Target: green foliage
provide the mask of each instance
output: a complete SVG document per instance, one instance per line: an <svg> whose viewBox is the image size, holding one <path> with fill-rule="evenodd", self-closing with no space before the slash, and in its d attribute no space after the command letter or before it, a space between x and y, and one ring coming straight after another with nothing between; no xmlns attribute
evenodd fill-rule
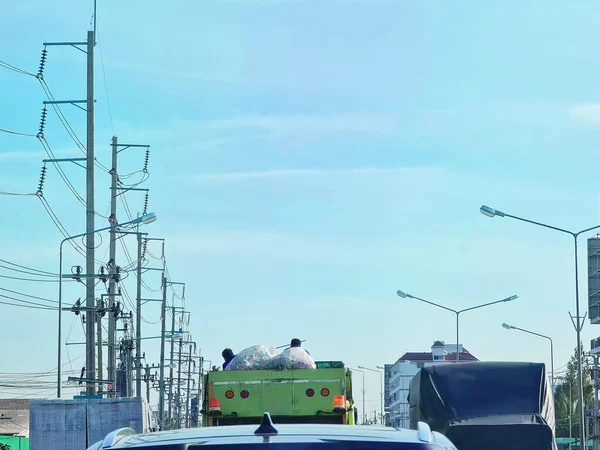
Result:
<svg viewBox="0 0 600 450"><path fill-rule="evenodd" d="M11 450L11 448L9 444L4 443L0 443L0 450Z"/></svg>
<svg viewBox="0 0 600 450"><path fill-rule="evenodd" d="M567 365L566 373L562 379L557 381L554 398L555 402L556 437L569 437L569 415L571 415L572 436L577 437L579 432L578 405L577 374L577 351L576 348ZM583 380L584 408L590 408L593 404L593 386L591 380L591 368L585 360L582 360L583 370Z"/></svg>

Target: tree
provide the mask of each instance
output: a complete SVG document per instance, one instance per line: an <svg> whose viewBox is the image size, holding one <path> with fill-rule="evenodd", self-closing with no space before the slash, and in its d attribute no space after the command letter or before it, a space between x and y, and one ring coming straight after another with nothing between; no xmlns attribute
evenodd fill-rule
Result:
<svg viewBox="0 0 600 450"><path fill-rule="evenodd" d="M571 413L572 437L578 437L579 423L578 407L577 362L577 350L576 348L567 365L566 373L561 383L556 388L554 397L555 401L556 437L569 437L569 413ZM593 386L591 380L591 369L586 360L582 358L582 369L584 404L584 408L590 408L593 404Z"/></svg>

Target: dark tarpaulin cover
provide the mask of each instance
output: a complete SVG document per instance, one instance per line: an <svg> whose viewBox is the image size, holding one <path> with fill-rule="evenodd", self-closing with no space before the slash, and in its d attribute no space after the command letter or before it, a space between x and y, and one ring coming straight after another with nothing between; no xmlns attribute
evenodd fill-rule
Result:
<svg viewBox="0 0 600 450"><path fill-rule="evenodd" d="M458 450L485 449L537 450L556 449L554 438L554 410L551 389L547 381L545 365L537 363L501 362L469 362L434 365L422 368L412 380L409 391L410 419L411 428L416 429L419 421L427 422L433 430L443 433L457 446Z"/></svg>

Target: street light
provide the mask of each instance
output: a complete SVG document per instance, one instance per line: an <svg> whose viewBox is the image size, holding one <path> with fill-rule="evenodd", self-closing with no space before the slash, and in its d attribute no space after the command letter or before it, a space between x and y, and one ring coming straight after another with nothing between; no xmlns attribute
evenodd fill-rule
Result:
<svg viewBox="0 0 600 450"><path fill-rule="evenodd" d="M365 387L365 381L364 372L363 370L355 369L351 369L362 374L362 397L363 421L363 425L367 424L366 423L366 416L365 395L366 392Z"/></svg>
<svg viewBox="0 0 600 450"><path fill-rule="evenodd" d="M513 326L503 322L502 327L508 330L516 330L520 331L540 337L550 340L551 362L551 378L552 392L554 395L554 360L553 343L552 339L548 336L544 335L528 330Z"/></svg>
<svg viewBox="0 0 600 450"><path fill-rule="evenodd" d="M575 278L575 298L577 325L575 326L577 343L577 376L578 398L579 434L581 444L586 443L585 436L585 421L583 399L583 383L581 353L582 352L581 339L581 330L583 325L580 321L579 288L578 281L578 246L577 239L580 234L600 228L600 225L584 229L578 232L574 232L542 223L505 213L485 205L480 206L480 212L489 217L507 217L524 222L550 229L571 235L574 239Z"/></svg>
<svg viewBox="0 0 600 450"><path fill-rule="evenodd" d="M57 398L61 398L62 357L61 352L61 345L62 339L61 332L62 318L61 320L62 300L62 271L63 249L64 243L70 240L108 230L114 227L114 225L89 232L67 237L61 241L59 248L59 280L58 309L58 353L57 357L58 361L57 386ZM157 220L157 213L149 213L130 221L117 225L116 228L128 226L148 224ZM93 274L85 274L89 276Z"/></svg>
<svg viewBox="0 0 600 450"><path fill-rule="evenodd" d="M433 302L420 298L404 292L398 289L397 295L403 298L410 298L415 299L439 308L452 312L456 314L456 361L459 362L459 316L461 313L489 306L500 303L513 301L519 297L517 295L513 295L504 299L475 306L473 307L467 308L460 310L455 310Z"/></svg>
<svg viewBox="0 0 600 450"><path fill-rule="evenodd" d="M384 373L379 370L361 366L359 364L358 368L361 369L379 373L381 380L381 389L380 393L381 399L381 412L380 410L381 418L381 423L383 424L384 411L383 398L383 374Z"/></svg>

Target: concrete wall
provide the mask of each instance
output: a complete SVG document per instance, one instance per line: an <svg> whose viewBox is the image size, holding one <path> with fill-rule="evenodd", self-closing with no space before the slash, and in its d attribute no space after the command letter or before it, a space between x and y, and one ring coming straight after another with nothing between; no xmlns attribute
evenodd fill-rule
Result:
<svg viewBox="0 0 600 450"><path fill-rule="evenodd" d="M141 398L121 398L119 399L92 399L32 401L30 407L30 442L31 450L84 450L95 443L104 439L107 434L119 428L128 427L133 428L137 433L150 432L150 410L145 400Z"/></svg>
<svg viewBox="0 0 600 450"><path fill-rule="evenodd" d="M87 413L87 402L78 400L43 400L30 402L30 449L45 450L83 450L87 448L87 425L86 421Z"/></svg>
<svg viewBox="0 0 600 450"><path fill-rule="evenodd" d="M29 442L29 438L24 437L8 436L0 436L0 443L4 444L8 444L12 450L29 450L30 446Z"/></svg>

